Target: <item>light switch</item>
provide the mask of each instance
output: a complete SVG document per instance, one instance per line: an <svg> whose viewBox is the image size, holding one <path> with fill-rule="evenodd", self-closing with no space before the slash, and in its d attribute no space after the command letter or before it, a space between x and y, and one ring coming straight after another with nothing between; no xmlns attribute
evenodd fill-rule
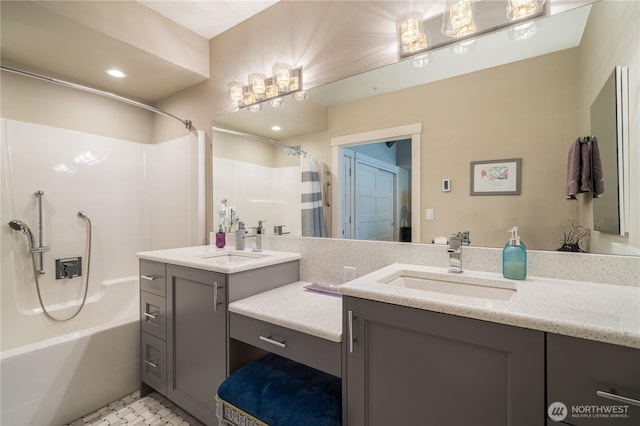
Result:
<svg viewBox="0 0 640 426"><path fill-rule="evenodd" d="M432 208L428 208L427 210L426 208L426 219L429 220L433 220L434 216L434 213Z"/></svg>

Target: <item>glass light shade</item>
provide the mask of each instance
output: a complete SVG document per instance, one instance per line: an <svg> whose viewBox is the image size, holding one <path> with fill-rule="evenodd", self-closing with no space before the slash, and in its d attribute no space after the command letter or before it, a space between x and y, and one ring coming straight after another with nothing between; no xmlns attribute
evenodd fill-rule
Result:
<svg viewBox="0 0 640 426"><path fill-rule="evenodd" d="M278 97L271 100L269 102L271 106L276 108L282 106L284 102L283 98L282 97Z"/></svg>
<svg viewBox="0 0 640 426"><path fill-rule="evenodd" d="M273 74L274 82L280 92L288 92L291 81L291 75L292 67L285 63L278 63L273 66Z"/></svg>
<svg viewBox="0 0 640 426"><path fill-rule="evenodd" d="M535 21L533 22L526 22L522 24L513 27L509 29L509 36L511 40L521 41L529 39L535 35L541 26L541 21Z"/></svg>
<svg viewBox="0 0 640 426"><path fill-rule="evenodd" d="M265 96L268 100L268 98L272 98L278 95L278 90L276 86L273 82L271 78L266 87Z"/></svg>
<svg viewBox="0 0 640 426"><path fill-rule="evenodd" d="M242 104L244 100L244 88L242 83L237 81L233 81L228 84L230 98L233 104L238 105Z"/></svg>
<svg viewBox="0 0 640 426"><path fill-rule="evenodd" d="M250 90L246 90L244 94L244 103L245 105L249 105L255 103L257 100L256 94L254 92Z"/></svg>
<svg viewBox="0 0 640 426"><path fill-rule="evenodd" d="M289 87L289 91L291 92L296 91L300 89L300 81L298 76L292 76L290 82Z"/></svg>
<svg viewBox="0 0 640 426"><path fill-rule="evenodd" d="M426 48L426 37L423 28L423 21L421 13L416 11L412 11L399 16L396 20L396 28L398 48L399 53L402 54L411 53ZM423 45L425 47L419 47Z"/></svg>
<svg viewBox="0 0 640 426"><path fill-rule="evenodd" d="M507 0L506 11L507 9L507 16L510 21L514 21L528 17L534 15L538 13L542 10L544 6L545 0Z"/></svg>
<svg viewBox="0 0 640 426"><path fill-rule="evenodd" d="M476 26L474 14L474 2L470 0L455 0L451 1L446 1L445 8L443 16L442 33L450 37L457 38L463 37L472 34L476 32Z"/></svg>
<svg viewBox="0 0 640 426"><path fill-rule="evenodd" d="M308 99L308 93L305 91L299 91L293 94L293 98L296 100L304 100Z"/></svg>
<svg viewBox="0 0 640 426"><path fill-rule="evenodd" d="M263 98L266 92L266 78L264 74L257 73L253 73L249 75L249 84L253 93L255 93L257 99L259 100Z"/></svg>

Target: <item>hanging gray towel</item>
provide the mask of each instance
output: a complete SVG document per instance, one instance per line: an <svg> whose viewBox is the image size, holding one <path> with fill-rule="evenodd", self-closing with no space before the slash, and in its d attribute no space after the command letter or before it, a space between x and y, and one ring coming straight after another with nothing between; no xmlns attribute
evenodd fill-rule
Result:
<svg viewBox="0 0 640 426"><path fill-rule="evenodd" d="M603 172L600 155L596 138L594 137L591 143L581 143L579 137L571 147L568 153L566 199L575 199L578 193L592 192L594 198L600 197L604 192L604 183Z"/></svg>
<svg viewBox="0 0 640 426"><path fill-rule="evenodd" d="M302 206L301 214L302 216L302 235L313 237L326 237L327 235L323 209L320 182L320 176L318 171L317 162L309 155L301 156L302 184L301 196Z"/></svg>

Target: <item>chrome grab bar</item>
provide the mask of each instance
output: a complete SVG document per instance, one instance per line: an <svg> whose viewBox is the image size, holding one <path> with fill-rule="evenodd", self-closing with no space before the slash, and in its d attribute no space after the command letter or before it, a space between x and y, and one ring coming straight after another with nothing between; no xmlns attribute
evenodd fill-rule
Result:
<svg viewBox="0 0 640 426"><path fill-rule="evenodd" d="M260 335L259 338L261 340L279 347L282 348L286 348L286 341L282 341L282 342L274 340L272 337L272 336L267 337Z"/></svg>
<svg viewBox="0 0 640 426"><path fill-rule="evenodd" d="M617 402L638 406L640 406L640 400L635 399L615 394L603 391L597 390L596 395L603 398L613 400Z"/></svg>

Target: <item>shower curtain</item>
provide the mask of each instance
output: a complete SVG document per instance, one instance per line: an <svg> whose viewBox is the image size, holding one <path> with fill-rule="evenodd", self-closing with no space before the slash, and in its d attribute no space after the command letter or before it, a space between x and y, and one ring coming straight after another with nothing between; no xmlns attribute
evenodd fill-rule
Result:
<svg viewBox="0 0 640 426"><path fill-rule="evenodd" d="M312 237L327 237L326 225L324 218L320 181L320 177L317 163L311 155L303 155L301 158L302 182L301 196L302 206L301 214L302 216L302 235Z"/></svg>

